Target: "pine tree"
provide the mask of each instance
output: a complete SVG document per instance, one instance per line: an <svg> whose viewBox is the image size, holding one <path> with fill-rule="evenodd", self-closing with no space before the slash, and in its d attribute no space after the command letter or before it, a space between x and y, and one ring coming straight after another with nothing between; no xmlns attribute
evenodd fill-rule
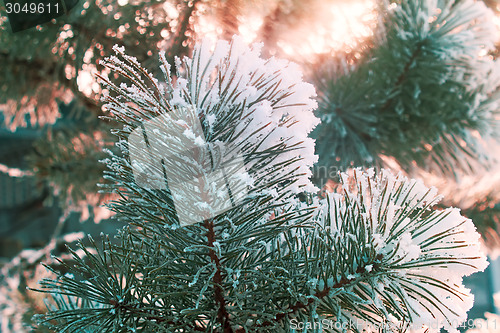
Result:
<svg viewBox="0 0 500 333"><path fill-rule="evenodd" d="M453 175L459 170L471 170L475 160L481 160L484 165L490 157L474 133L479 133L484 140L498 133L498 119L499 63L490 55L495 49L496 29L492 18L493 14L482 2L468 1L439 1L418 0L385 2L381 7L381 23L371 42L373 47L362 49L360 57L338 57L315 72L320 97L318 113L323 122L313 134L318 141L317 152L320 157L319 166L326 167L336 166L341 170L354 166L384 165L381 155L394 158L406 171L411 171L416 166L429 170L437 170L448 175ZM324 172L318 178L325 178Z"/></svg>
<svg viewBox="0 0 500 333"><path fill-rule="evenodd" d="M344 56L327 54L315 61L326 62L319 67L307 67L313 59L307 59L303 65L314 79L319 94L317 115L323 120L313 134L317 141L317 154L321 157L314 173L316 185L323 185L328 178L336 178L336 171L352 167L389 166L383 159L389 158L411 175L416 166L456 177L456 171L482 172L472 167L476 159L489 166L492 157L480 141L498 132L496 111L498 83L498 65L496 59L496 32L491 11L486 9L482 2L421 0L407 2L387 1L379 3L377 18L380 22L372 38L360 42L354 50ZM7 20L1 22L0 50L2 78L0 102L6 125L13 129L28 124L50 124L60 117L58 102L69 102L80 113L76 121L85 121L90 128L102 112L97 102L102 92L98 90L83 91L77 82L80 74L103 69L93 65L106 54L114 44L124 45L142 62L154 69L158 64L151 51L159 47L168 50L167 57L170 62L177 56L189 53L195 40L204 33L197 24L201 17L220 23L219 35L225 39L238 31L237 26L255 4L261 12L263 21L256 39L265 42L263 53L285 55L280 46L285 30L311 22L322 8L317 1L280 1L247 3L236 1L171 1L155 4L138 1L123 6L116 2L79 3L68 16L61 17L54 23L16 34L8 34ZM90 172L87 181L78 181L79 167L67 167L63 176L59 170L71 148L54 141L50 128L41 136L39 147L52 146L54 158L47 158L35 151L28 158L30 168L41 182L49 182L56 192L75 201L92 196L102 168L93 154L77 156ZM490 225L490 213L498 217L495 211L489 211L476 219L482 230ZM66 142L79 139L79 134L70 128L59 131ZM101 138L106 138L111 126L98 125ZM59 190L68 187L66 179L73 179L72 194ZM23 46L31 43L38 45L35 52ZM150 25L146 19L149 14L154 18ZM488 6L495 8L492 1L485 1ZM112 140L106 140L105 145L112 144ZM94 143L89 142L88 152ZM46 167L38 169L42 162ZM77 202L73 207L83 205Z"/></svg>
<svg viewBox="0 0 500 333"><path fill-rule="evenodd" d="M416 204L403 226L419 229L432 211L450 206L462 207L462 215L472 219L490 247L499 247L499 199L494 186L482 186L495 172L486 173L473 191L457 190L468 172L483 173L494 154L481 144L483 139L497 132L498 48L492 14L480 1L440 0L380 1L376 18L379 22L373 36L359 41L355 48L310 59L294 58L308 74L306 81L314 81L318 92L316 116L322 119L313 133L319 158L312 175L316 186L333 177L341 197L329 195L319 202L308 179L315 158L308 133L317 121L298 111L292 119L273 118L288 108L276 108L273 101L293 91L299 102L314 107L308 86L288 87L277 84L282 76L300 83L293 65L281 66L267 84L254 86L263 96L252 96L251 89L231 85L223 98L234 109L221 111L220 90L204 88L208 98L200 103L193 83L203 80L187 70L193 59L179 65L179 73L168 74L175 57L193 53L194 41L204 35L204 22L216 22L215 36L228 40L252 13L258 12L263 22L254 40L263 41L262 54L287 56L282 47L285 37L300 26L308 27L330 3L318 1L196 1L99 1L80 1L70 14L38 28L15 34L8 33L7 21L0 18L0 111L8 127L45 125L28 159L30 173L54 189L50 197L63 206L62 222L70 212L114 198L119 200L109 206L127 226L116 239L75 251L77 267L85 272L64 276L74 262L64 256L60 264L51 259L44 260L61 280L43 285L56 297L47 323L78 332L87 324L90 333L107 327L111 332L137 325L138 330L190 329L198 310L200 329L222 330L226 321L218 319L218 306L212 274L210 248L218 254L218 245L236 241L233 248L220 247L221 262L233 271L220 271L228 306L249 305L233 295L254 297L253 307L227 312L234 330L263 331L288 328L293 323L316 323L325 318L369 323L396 322L400 325L430 323L403 309L421 305L437 316L445 316L455 325L471 305L469 297L453 302L434 288L438 284L454 296L461 292L457 282L447 276L423 273L421 294L407 294L407 284L414 283L412 265L429 259L424 249L408 266L395 266L388 262L345 261L358 246L378 254L393 251L382 240L366 246L366 235L384 233L357 230L366 224L352 218L365 208L351 201L364 185L354 185L356 177L384 184L396 177L403 187L416 182L385 173L363 175L350 169L351 178L343 184L335 171L356 167L391 167L424 180L428 186L436 176L454 177L436 180L454 185L439 187L446 199L424 214ZM199 153L213 157L200 163L205 167L243 156L248 169L232 182L237 196L248 197L214 220L216 242L210 246L188 232L207 235L203 222L181 226L182 214L174 208L183 203L183 213L200 214L205 206L190 206L189 195L184 203L167 190L164 174L179 167L174 164L131 164L126 159L130 152L126 138L144 123L171 134L185 135L181 127L170 124L179 110L190 112L192 121L198 119L208 146ZM24 280L13 289L18 293L37 261L60 248L65 239L59 223L53 240L33 258L16 257L2 272L1 290L11 292L12 271ZM428 224L439 234L433 222L450 226L449 237L435 236L436 244L459 242L456 248L477 249L476 239L469 221L454 231L452 227L465 220L454 213L454 222L441 215ZM174 310L145 304L172 291L174 281L194 292ZM140 65L123 53L118 53L125 62L108 61L113 73L96 62L110 53L113 44L124 45L151 73L147 76ZM79 74L96 70L109 85L103 89L83 90L78 83ZM171 247L188 248L188 240L206 248L193 248L192 266L184 271L184 261L161 261L166 255L186 259ZM102 282L115 273L143 286L140 291L121 289ZM452 250L439 254L448 263L459 261L483 269L484 263ZM82 319L100 308L131 316L131 321L113 316L87 321ZM245 116L247 128L238 127L237 116L257 105L240 105L244 99L262 101L261 109ZM195 59L224 59L227 68L247 66L225 58L222 45L219 54L193 54ZM323 230L328 219L344 227L335 234L352 242L342 243ZM97 100L109 90L115 93L106 99L113 116L103 121L96 118L105 114ZM144 296L138 306L150 315L117 305L122 294L130 301ZM357 271L361 262L367 267L380 267L385 275L382 283L363 270ZM104 147L112 150L105 181L102 177ZM387 241L412 251L406 234ZM136 88L112 87L120 72L129 76L123 80ZM393 278L396 270L411 277L400 286ZM353 212L334 218L327 205ZM85 295L86 279L103 285ZM346 287L337 296L330 288L348 280ZM167 50L163 60L153 56L157 48ZM181 322L168 323L157 315L180 318ZM183 273L177 277L164 269L169 265ZM324 260L340 265L334 269L321 267ZM242 257L251 259L247 267L233 261ZM209 110L189 109L195 100ZM468 237L451 239L465 227ZM103 291L107 298L93 299L96 290ZM69 284L82 290L70 289L69 295L61 295ZM415 240L421 250L429 247L419 238ZM153 153L164 156L164 149L154 146ZM251 270L261 265L266 268L260 275ZM177 186L177 195L193 193ZM199 309L177 315L176 310L195 308ZM168 73L158 82L149 77L161 78L161 67ZM96 195L98 183L103 183L104 192ZM483 3L498 11L494 0ZM110 129L119 136L116 147ZM147 283L160 281L154 291ZM261 63L260 57L241 57ZM169 147L179 143L166 137ZM387 192L399 195L398 186ZM190 155L191 162L198 162L199 156ZM186 293L177 289L174 299ZM245 243L243 235L256 238ZM192 133L200 132L194 121ZM265 250L254 243L261 239ZM218 118L224 112L237 114ZM309 67L314 60L322 66ZM343 250L330 255L331 248ZM142 182L156 176L149 185ZM278 164L281 171L270 170ZM304 40L297 36L297 46ZM131 271L141 271L133 278Z"/></svg>
<svg viewBox="0 0 500 333"><path fill-rule="evenodd" d="M379 21L372 38L364 41L353 51L320 58L323 62L313 68L311 75L318 90L318 115L322 121L312 134L317 140L316 150L320 160L315 166L314 181L318 186L328 182L330 187L338 182L337 171L356 167L383 167L400 169L413 177L421 177L428 184L441 184L441 190L446 191L446 205L459 205L465 216L472 218L491 248L498 248L498 224L500 220L497 195L487 189L470 191L464 180L475 176L475 183L485 183L497 173L498 116L499 66L497 55L498 38L493 13L482 1L384 1L379 3L378 12ZM492 1L485 1L486 5L497 10Z"/></svg>
<svg viewBox="0 0 500 333"><path fill-rule="evenodd" d="M43 128L37 144L27 158L29 168L41 183L47 183L60 198L62 206L69 201L73 209L84 204L79 199L95 196L95 184L101 180L102 168L94 151L95 142L86 139L88 146L83 148L90 154L76 154L69 158L81 162L68 165L68 157L72 152L71 142L80 140L80 131L101 137L99 145L114 144L107 137L111 127L97 119L103 114L98 102L102 92L96 88L97 84L91 75L102 70L97 64L117 43L128 47L139 60L156 67L158 63L151 50L160 47L168 50L166 57L171 61L177 56L187 55L192 48L196 35L195 28L197 20L201 15L213 17L221 22L237 24L237 12L222 15L221 9L226 5L225 1L200 1L170 0L166 2L136 1L78 1L69 13L38 27L16 33L11 33L8 20L0 19L0 110L2 114L0 120L12 132L21 127ZM86 181L80 179L82 165L89 171ZM103 203L98 200L92 200L96 207ZM227 34L237 32L226 26ZM86 80L90 82L90 88L83 88ZM71 109L69 116L64 109ZM2 2L0 10L5 10ZM68 187L68 179L72 180Z"/></svg>
<svg viewBox="0 0 500 333"><path fill-rule="evenodd" d="M487 265L474 225L454 208L439 210L433 208L440 199L435 190L401 175L395 176L388 171L356 170L350 175L342 174L342 190L320 201L313 193L317 190L309 181L310 168L315 161L314 141L306 136L319 123L311 111L315 107L313 86L303 82L297 65L274 58L262 60L259 45L248 47L237 37L230 43L218 41L212 52L207 42L196 45L192 58L177 59L175 81L164 55L159 56L164 78L160 82L121 48L115 47L117 56L108 58L103 64L126 80L118 85L101 76L109 93L105 98L106 108L122 127L114 130L121 153L109 152L106 190L116 192L121 198L109 204L125 224L115 241L104 235L101 243L72 252L74 265L61 261L66 268L65 275L53 269L58 278L42 280L40 291L52 294L56 302L41 320L58 332L286 332L307 327L316 332L331 324L331 331L341 331L344 326L356 332L367 330L405 331L410 328L451 329L466 319L466 312L472 305L472 297L462 285L461 277L484 269ZM217 211L214 207L224 207L224 187L213 188L221 179L213 175L221 166L230 170L238 156L243 159L245 167L226 174L222 180L236 190L228 207ZM198 177L194 182L165 176L173 169ZM160 139L156 143L146 134L145 142L129 140L140 127L140 133L153 133ZM183 225L181 216L202 218ZM149 151L144 158L135 154L136 148ZM183 186L176 186L176 181L184 181Z"/></svg>

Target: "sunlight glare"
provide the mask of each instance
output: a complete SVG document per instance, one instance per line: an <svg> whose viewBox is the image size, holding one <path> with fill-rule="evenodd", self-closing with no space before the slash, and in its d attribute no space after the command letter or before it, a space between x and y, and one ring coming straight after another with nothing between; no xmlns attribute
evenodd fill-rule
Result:
<svg viewBox="0 0 500 333"><path fill-rule="evenodd" d="M322 14L315 18L311 25L307 25L299 30L292 31L287 37L285 41L280 42L283 51L289 55L299 55L307 57L317 54L334 52L340 50L353 49L356 44L357 40L369 37L373 34L373 24L376 18L375 10L375 2L372 0L356 0L347 2L334 2L328 4ZM297 43L300 39L301 43Z"/></svg>

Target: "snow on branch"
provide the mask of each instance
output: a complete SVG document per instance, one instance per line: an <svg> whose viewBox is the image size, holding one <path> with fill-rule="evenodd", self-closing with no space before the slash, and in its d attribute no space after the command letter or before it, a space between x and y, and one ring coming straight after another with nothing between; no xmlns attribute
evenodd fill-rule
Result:
<svg viewBox="0 0 500 333"><path fill-rule="evenodd" d="M336 274L324 276L327 285L351 284L352 288L348 288L335 297L339 300L350 291L366 302L359 306L361 313L346 311L345 318L360 318L370 324L362 314L370 314L369 318L376 318L375 322L384 320L396 327L401 327L402 323L410 324L415 329L427 328L438 333L441 326L452 331L467 319L466 312L473 306L473 297L462 283L462 277L485 269L488 264L472 221L460 215L459 209L451 208L437 211L434 207L441 199L434 188L427 188L422 182L383 170L376 175L372 169L364 172L356 168L351 176L342 173L342 193L330 194L318 215L320 223L327 231L336 252L335 257Z"/></svg>
<svg viewBox="0 0 500 333"><path fill-rule="evenodd" d="M317 190L309 182L310 168L315 161L313 140L307 137L318 121L312 113L314 88L305 82L294 64L278 59L261 59L259 46L248 47L235 37L231 43L197 44L192 57L177 60L175 78L161 55L164 80L158 80L117 47L117 56L106 60L105 65L122 75L127 82L117 85L102 78L112 94L105 98L107 108L123 127L115 131L122 154L109 153L107 179L115 184L103 189L118 192L122 198L111 204L118 217L130 224L121 230L117 242L105 238L97 253L91 253L82 243L79 248L86 253L85 260L74 251L74 263L65 265L68 274L57 272L58 280L42 280L40 291L54 295L56 304L40 321L64 332L98 328L103 331L151 332L155 331L270 332L292 329L294 319L317 323L324 319L354 323L353 331L369 330L377 324L387 323L394 332L408 327L452 330L464 320L472 304L472 297L462 284L462 277L484 269L488 265L479 245L479 237L471 221L461 216L458 209L435 210L439 198L435 189L385 170L380 172L355 170L351 176L342 173L342 190L321 201L310 192ZM249 199L227 210L217 209L232 176L238 179L237 191L231 191L233 199L243 192ZM232 166L215 179L214 165L232 158L235 150L243 157L244 168L234 174ZM168 189L155 180L139 182L135 173L137 168L144 171L140 177L165 177ZM204 219L183 225L179 216L199 213ZM144 144L126 139L135 133L153 134ZM148 154L134 161L130 156L142 149ZM296 194L307 191L306 200L299 201ZM161 188L147 188L150 183Z"/></svg>

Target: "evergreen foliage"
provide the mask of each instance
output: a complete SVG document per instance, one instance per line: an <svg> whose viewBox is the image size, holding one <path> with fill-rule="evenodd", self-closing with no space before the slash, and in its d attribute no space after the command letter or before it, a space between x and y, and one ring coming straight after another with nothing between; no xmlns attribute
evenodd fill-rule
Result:
<svg viewBox="0 0 500 333"><path fill-rule="evenodd" d="M386 2L382 9L383 20L379 28L382 32L375 35L374 46L366 50L356 64L345 60L343 66L335 65L330 70L316 72L319 94L319 105L318 114L323 121L313 135L318 140L317 152L320 157L319 166L337 166L342 170L352 166L383 165L379 155L392 156L407 171L417 164L420 168L439 170L446 174L453 174L457 169L469 170L471 159L483 159L483 164L488 157L474 133L478 132L484 137L498 133L498 90L500 83L498 73L498 62L488 55L494 48L496 29L491 18L492 14L482 2L460 1L418 0L414 1Z"/></svg>
<svg viewBox="0 0 500 333"><path fill-rule="evenodd" d="M108 206L125 226L114 238L79 246L72 257L45 261L54 279L43 280L39 291L50 294L47 315L38 316L42 324L59 332L221 332L293 332L298 322L319 332L326 323L353 324L352 331L375 330L384 322L382 330L402 332L417 328L450 329L464 321L473 299L461 282L461 277L483 269L486 264L471 218L490 247L500 247L499 204L495 186L482 186L482 193L447 188L447 197L441 205L434 189L387 171L376 173L368 167L387 167L390 160L409 174L419 167L431 172L421 174L426 183L436 174L455 177L489 163L492 154L482 141L498 133L498 45L492 12L485 5L498 12L495 0L446 0L379 1L374 35L349 46L355 48L309 59L292 56L316 83L317 97L312 86L303 82L297 65L277 58L262 59L259 54L289 56L283 47L293 34L297 49L307 47L295 33L320 17L326 2L318 0L114 1L82 1L67 15L38 28L9 34L7 20L0 18L0 110L7 129L32 125L42 134L26 158L30 170L17 172L50 184L64 211L50 244L33 258L28 249L2 270L1 292L14 288L17 296L35 261L59 250L65 220L70 211L112 199ZM205 34L228 40L256 17L263 21L253 38L265 44L248 48L239 38L226 42L194 44ZM157 130L162 145L148 144L148 157L133 155L144 147L128 140L140 128ZM337 171L360 167L336 178L337 193L317 199L315 183L319 185ZM232 187L230 208L226 207L224 188L218 186L229 178ZM207 215L202 221L184 226L182 216ZM219 166L228 167L230 178L212 177ZM31 302L29 291L11 313ZM127 48L114 47L117 55L100 62L117 43ZM80 113L66 117L63 103ZM100 88L90 73L98 73L104 85ZM189 176L203 174L202 178L188 184ZM29 265L15 263L26 254ZM182 170L172 182L170 170ZM153 55L158 48L167 51L158 58ZM463 217L448 205L461 207ZM246 169L237 169L240 157ZM104 98L105 109L97 101ZM39 310L35 304L28 313Z"/></svg>
<svg viewBox="0 0 500 333"><path fill-rule="evenodd" d="M46 129L47 133L43 133L42 137L34 142L33 152L26 157L26 161L39 181L49 184L53 191L47 200L46 204L50 204L57 197L64 209L72 206L73 210L80 202L84 201L88 204L99 205L102 201L99 195L95 195L98 191L97 181L102 181L104 166L95 162L107 157L103 151L104 147L111 148L113 144L109 134L109 126L103 122L91 124L85 128L77 127L66 124L60 127L50 127ZM75 179L75 174L80 175ZM93 194L95 199L90 199ZM67 143L71 141L71 147Z"/></svg>
<svg viewBox="0 0 500 333"><path fill-rule="evenodd" d="M123 127L115 130L121 154L110 152L106 177L111 183L105 189L120 194L120 199L110 204L120 220L127 224L118 234L117 242L104 237L96 252L82 245L79 252L73 251L74 266L61 261L68 273L52 269L58 278L42 280L40 291L54 295L56 302L41 320L59 332L289 332L295 321L317 326L324 319L349 324L352 331L372 330L383 322L386 331L403 331L409 328L451 329L466 319L466 312L472 305L472 296L461 285L461 277L484 269L488 263L480 250L479 237L471 221L461 216L457 209L432 210L439 199L435 189L425 187L421 182L383 172L357 170L349 177L344 173L342 190L320 201L310 194L302 202L296 197L300 192L316 190L308 180L310 167L315 160L313 141L306 136L318 122L312 113L314 89L301 81L301 75L294 64L277 59L263 60L258 45L248 48L236 37L231 43L218 42L212 52L208 43L197 44L192 57L177 61L177 79L173 81L164 55L160 57L165 81L158 81L132 57L127 56L122 48L115 47L118 57L110 57L104 64L124 77L129 83L117 85L102 77L111 94L105 97L106 107ZM151 147L152 161L163 158L164 167L174 167L175 151L179 150L189 141L198 142L192 117L199 117L207 144L239 148L245 161L247 196L223 213L215 215L210 209L211 199L196 203L205 208L207 219L181 228L176 217L184 207L172 204L177 194L168 189L139 186L129 154L132 148L128 136L142 123L157 119L163 122L161 137L170 143L158 151ZM201 144L196 155L187 154L186 168L202 167L197 189L208 196L213 193L207 182L211 169L204 169L206 162ZM170 139L168 129L177 125L186 128L178 140ZM221 161L232 153L221 148ZM184 122L174 116L184 111Z"/></svg>
<svg viewBox="0 0 500 333"><path fill-rule="evenodd" d="M87 115L90 119L102 114L97 101L100 95L99 91L85 91L79 87L79 75L86 71L98 71L94 64L117 42L130 48L141 61L157 60L145 51L160 46L169 48L169 60L175 55L187 54L192 45L194 35L193 22L196 16L196 7L201 1L187 1L177 0L169 1L167 6L161 2L139 1L131 1L124 6L113 0L97 1L78 1L73 9L66 15L59 17L56 21L16 33L10 33L7 20L2 18L0 25L0 75L3 79L0 88L0 101L6 125L15 130L17 126L52 124L58 117L58 101L69 102L73 100L89 110ZM5 9L2 4L0 8Z"/></svg>

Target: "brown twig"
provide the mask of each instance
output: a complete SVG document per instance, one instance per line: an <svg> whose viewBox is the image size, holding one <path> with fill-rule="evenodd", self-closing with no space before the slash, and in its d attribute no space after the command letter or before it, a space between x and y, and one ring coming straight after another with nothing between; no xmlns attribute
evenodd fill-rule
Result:
<svg viewBox="0 0 500 333"><path fill-rule="evenodd" d="M389 95L392 96L397 90L404 82L406 79L408 74L411 67L422 52L423 44L419 43L416 48L413 52L408 62L406 63L404 68L402 72L399 76L396 82L394 87ZM384 111L388 109L394 99L394 97L390 97L384 104L381 108L381 111Z"/></svg>
<svg viewBox="0 0 500 333"><path fill-rule="evenodd" d="M207 215L204 221L204 226L207 230L207 235L209 251L209 255L211 262L215 264L216 268L216 271L213 277L214 289L214 296L216 304L219 306L217 317L218 321L221 323L224 333L233 333L230 322L228 313L226 307L226 302L222 286L223 282L221 266L220 260L213 248L216 240L214 226L214 219ZM205 187L205 183L202 176L200 179L200 188L202 197L205 202L209 202L208 194L203 190Z"/></svg>
<svg viewBox="0 0 500 333"><path fill-rule="evenodd" d="M275 323L282 321L287 315L290 315L295 313L306 308L313 303L315 298L320 300L329 295L330 291L337 289L342 288L350 284L359 278L355 278L349 279L344 277L336 283L330 287L326 287L322 290L314 294L314 298L309 298L306 303L299 301L294 304L287 309L287 311L277 314L273 320L265 322L255 326L259 328L271 326ZM363 274L367 272L364 266L360 266L355 272L359 274ZM382 258L380 254L376 258L377 262L373 263L374 267L378 267L378 263ZM244 333L246 332L242 327L235 332L238 333Z"/></svg>
<svg viewBox="0 0 500 333"><path fill-rule="evenodd" d="M232 333L233 331L230 324L229 318L229 314L226 308L226 302L224 297L224 293L222 287L222 279L220 259L218 257L216 252L212 249L214 245L215 240L215 236L213 219L206 219L204 225L207 230L208 245L211 249L209 250L209 254L211 261L216 265L216 271L213 278L214 286L214 295L216 303L219 305L219 308L217 317L221 324L225 333Z"/></svg>

